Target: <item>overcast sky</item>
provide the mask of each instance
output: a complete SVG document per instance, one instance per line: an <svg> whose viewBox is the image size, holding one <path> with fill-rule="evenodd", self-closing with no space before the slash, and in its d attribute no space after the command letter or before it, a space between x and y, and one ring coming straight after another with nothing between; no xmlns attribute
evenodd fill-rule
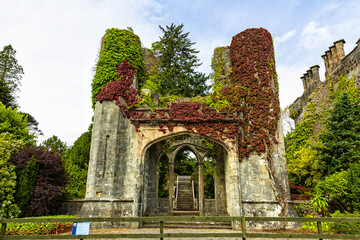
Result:
<svg viewBox="0 0 360 240"><path fill-rule="evenodd" d="M144 47L150 47L152 42L157 41L161 32L157 25L184 24L184 32L190 32L189 38L196 43L195 48L200 51L199 56L203 64L199 71L210 73L211 58L215 47L230 45L232 36L248 28L264 27L273 35L275 49L276 67L279 78L281 107L286 107L304 92L300 78L310 66L318 64L320 68L321 80L324 80L324 66L321 56L335 40L343 39L346 41L345 50L346 54L352 50L360 36L360 2L356 0L325 1L321 0L257 0L235 0L231 1L191 0L57 0L0 0L0 49L9 44L17 51L16 56L25 73L20 88L18 103L21 111L31 113L39 123L39 128L46 134L39 141L55 135L70 145L89 127L93 113L91 106L91 83L93 76L93 71L100 45L100 41L107 28L123 28L131 27L140 38Z"/></svg>

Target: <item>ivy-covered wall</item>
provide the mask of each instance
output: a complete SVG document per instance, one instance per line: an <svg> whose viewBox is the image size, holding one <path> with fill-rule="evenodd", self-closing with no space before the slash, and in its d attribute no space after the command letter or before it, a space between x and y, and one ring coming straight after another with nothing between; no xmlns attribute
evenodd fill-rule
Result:
<svg viewBox="0 0 360 240"><path fill-rule="evenodd" d="M105 34L102 39L101 47L98 61L96 65L96 71L92 83L92 102L94 107L96 101L96 97L102 88L107 84L112 81L117 81L117 69L119 65L123 63L125 59L136 69L137 73L137 79L140 83L143 72L144 64L143 56L141 48L141 43L139 37L132 32L128 30L124 30L113 28L110 29L107 29Z"/></svg>
<svg viewBox="0 0 360 240"><path fill-rule="evenodd" d="M172 131L173 126L179 123L184 124L187 129L217 140L230 139L234 142L238 142L238 148L240 160L255 151L259 154L265 151L278 141L277 131L280 114L277 77L275 65L273 44L271 34L265 29L259 28L257 29L248 29L234 36L230 48L219 48L214 51L218 57L213 61L214 92L210 98L197 98L187 101L168 103L166 108L159 109L153 105L147 107L153 108L151 113L137 110L137 105L152 100L139 94L133 86L134 74L143 66L139 56L133 62L125 57L127 53L122 54L122 58L118 57L117 61L123 60L118 66L117 73L114 72L115 60L110 73L102 75L111 76L96 86L103 89L92 94L98 93L97 98L100 102L115 100L126 118L130 118L138 129L142 121L153 120L160 120L166 123L161 123L160 131ZM103 44L107 43L110 47L116 44L107 42L110 37L115 41L121 41L120 37L114 38L105 34ZM99 54L110 58L111 50L103 54ZM223 54L229 56L231 61L224 61ZM129 49L120 47L115 49ZM97 77L98 73L94 79L94 84ZM126 31L127 34L133 34Z"/></svg>
<svg viewBox="0 0 360 240"><path fill-rule="evenodd" d="M230 55L233 68L232 75L232 83L233 87L225 87L222 91L223 95L227 96L228 100L237 112L242 112L243 116L241 133L242 137L239 141L239 151L240 157L247 156L250 152L255 151L259 154L269 148L273 143L277 143L277 135L278 123L280 116L280 111L277 75L275 68L275 63L273 43L271 35L266 29L260 28L248 29L234 36L230 48Z"/></svg>

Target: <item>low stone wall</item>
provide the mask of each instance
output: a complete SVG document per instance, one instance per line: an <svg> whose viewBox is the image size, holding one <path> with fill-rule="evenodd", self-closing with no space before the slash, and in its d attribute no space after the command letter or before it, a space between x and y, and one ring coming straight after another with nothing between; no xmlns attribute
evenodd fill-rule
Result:
<svg viewBox="0 0 360 240"><path fill-rule="evenodd" d="M159 198L158 201L158 208L157 215L162 216L164 216L169 215L170 211L169 203L169 199L167 198Z"/></svg>
<svg viewBox="0 0 360 240"><path fill-rule="evenodd" d="M276 202L268 201L260 202L246 201L242 201L242 207L244 216L251 217L278 217L281 212L281 206ZM281 222L272 222L247 222L247 227L252 228L276 228L283 225ZM294 208L292 200L289 204L289 209L288 216L294 217L298 216ZM297 225L291 222L282 227L290 228L290 229Z"/></svg>
<svg viewBox="0 0 360 240"><path fill-rule="evenodd" d="M216 206L215 199L205 199L204 202L204 215L207 216L213 216L218 215L220 214L216 213Z"/></svg>
<svg viewBox="0 0 360 240"><path fill-rule="evenodd" d="M81 209L84 202L84 200L83 199L79 199L77 200L73 200L63 201L58 209L56 213L58 215L78 215Z"/></svg>

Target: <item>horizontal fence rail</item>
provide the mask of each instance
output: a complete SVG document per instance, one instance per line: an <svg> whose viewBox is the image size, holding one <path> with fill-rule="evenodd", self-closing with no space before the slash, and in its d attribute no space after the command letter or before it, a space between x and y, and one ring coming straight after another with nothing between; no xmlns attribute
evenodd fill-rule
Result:
<svg viewBox="0 0 360 240"><path fill-rule="evenodd" d="M267 238L271 239L284 238L321 239L360 239L360 234L324 234L322 231L322 222L353 223L360 222L360 218L328 218L324 217L320 218L300 217L262 217L218 216L158 216L156 217L109 217L103 218L99 217L83 218L32 218L27 219L23 218L13 219L0 219L1 228L0 235L0 240L31 239L98 239L103 238L107 239L122 238L155 238L159 239L170 238L202 238L207 237L230 238L235 237L244 239L249 238ZM78 235L5 235L7 224L12 223L39 223L42 222L126 222L159 222L159 233L135 234L100 234ZM186 233L186 229L181 233L164 233L163 222L222 222L224 221L236 221L241 223L241 232L227 233ZM282 222L317 222L318 234L299 234L277 233L246 233L246 222L273 222L271 221Z"/></svg>

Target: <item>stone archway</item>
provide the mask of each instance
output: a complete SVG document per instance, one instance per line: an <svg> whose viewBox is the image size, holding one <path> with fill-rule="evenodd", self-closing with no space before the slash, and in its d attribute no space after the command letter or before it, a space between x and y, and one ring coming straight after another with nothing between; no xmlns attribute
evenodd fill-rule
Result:
<svg viewBox="0 0 360 240"><path fill-rule="evenodd" d="M216 169L214 183L215 181L215 199L205 201L204 194L204 166L203 161L205 156L210 154L206 144L209 144L210 140L206 140L202 137L195 135L184 134L174 137L170 137L152 144L151 146L147 148L144 158L145 167L144 172L143 211L143 215L172 215L174 208L174 191L176 184L175 185L174 162L175 156L182 150L186 148L190 149L196 156L198 163L198 184L198 206L200 215L217 215L226 214L226 194L225 171L225 165L227 161L227 151L223 146L215 142L211 142L217 149L216 154L214 157ZM169 159L168 179L169 181L169 192L168 199L164 199L159 198L157 193L159 188L158 183L158 178L159 174L158 169L159 160L164 153ZM168 151L164 152L164 147L165 145Z"/></svg>
<svg viewBox="0 0 360 240"><path fill-rule="evenodd" d="M85 201L79 216L113 216L141 216L161 213L161 201L157 197L157 169L158 159L162 151L162 142L174 137L184 135L203 137L217 143L216 159L222 159L219 175L217 186L223 186L223 190L216 188L216 197L223 194L225 200L218 202L217 209L226 209L225 213L231 216L289 216L289 208L290 196L280 115L277 75L275 69L271 35L264 29L249 29L235 36L230 47L218 48L214 55L214 63L220 76L218 80L223 87L220 92L228 103L218 109L209 106L220 102L217 94L212 95L212 103L208 105L198 99L179 100L154 109L147 104L145 109L137 107L131 99L135 98L136 90L127 83L134 83L134 74L125 74L126 84L122 81L112 82L119 88L114 95L111 82L102 89L104 94L95 105L93 130ZM171 213L170 200L166 199L163 207L168 209L166 214ZM201 143L194 144L189 141L186 146L202 146ZM203 212L206 216L206 201L204 201ZM224 69L219 64L223 62L227 63ZM202 156L200 149L198 159ZM138 227L131 223L131 227Z"/></svg>

